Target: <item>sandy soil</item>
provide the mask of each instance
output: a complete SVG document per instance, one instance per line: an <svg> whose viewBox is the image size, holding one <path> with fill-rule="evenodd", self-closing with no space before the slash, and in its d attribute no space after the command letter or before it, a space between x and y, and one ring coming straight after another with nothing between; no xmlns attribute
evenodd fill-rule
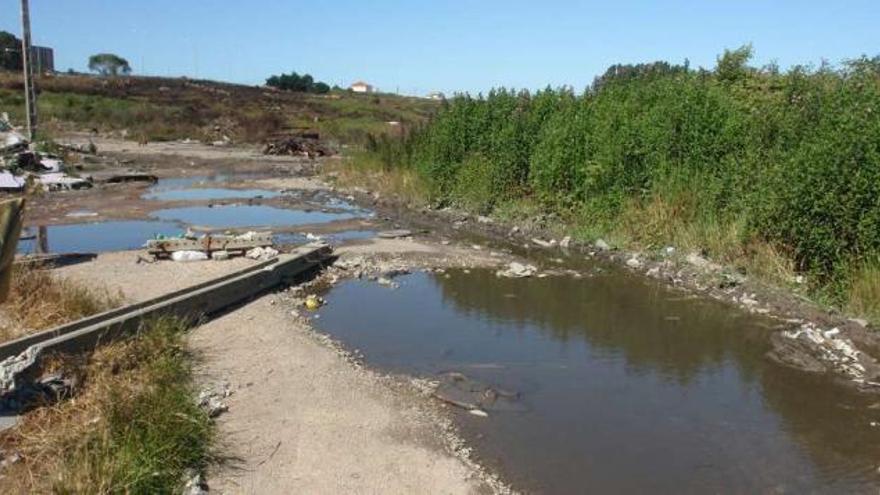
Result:
<svg viewBox="0 0 880 495"><path fill-rule="evenodd" d="M95 261L62 267L52 270L55 274L75 280L87 285L99 284L114 292L121 292L128 302L138 302L204 282L212 279L254 265L255 261L241 257L223 261L213 261L186 263L178 263L170 261L161 261L153 263L139 262L138 260L153 260L142 251L125 251L100 254Z"/></svg>
<svg viewBox="0 0 880 495"><path fill-rule="evenodd" d="M300 315L300 303L293 289L263 296L193 330L189 340L198 357L198 379L206 389L227 388L233 393L226 400L230 410L217 418L223 458L228 459L207 472L207 481L213 493L489 493L507 490L499 481L470 460L442 407L406 378L381 376L360 366L335 344L312 329L307 318ZM132 251L101 254L95 261L56 269L61 276L122 291L129 301L142 300L248 266L252 261L240 259L186 263L163 261L150 264L136 262L142 253ZM471 248L410 239L375 239L337 248L341 261L356 262L364 269L376 273L393 268L498 266L500 256ZM336 279L346 271L333 269L321 277Z"/></svg>
<svg viewBox="0 0 880 495"><path fill-rule="evenodd" d="M312 331L285 312L272 296L267 296L194 330L191 343L203 355L202 380L228 381L233 394L227 399L230 411L219 418L221 437L231 461L207 474L212 492L276 494L299 493L471 493L488 491L469 466L448 452L443 445L444 433L422 397L393 387L384 379L347 363L337 352L316 340Z"/></svg>

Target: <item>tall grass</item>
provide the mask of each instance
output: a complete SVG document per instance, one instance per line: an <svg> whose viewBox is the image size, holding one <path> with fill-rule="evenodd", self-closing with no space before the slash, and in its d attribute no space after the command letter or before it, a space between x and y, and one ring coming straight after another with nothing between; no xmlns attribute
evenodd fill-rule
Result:
<svg viewBox="0 0 880 495"><path fill-rule="evenodd" d="M750 46L723 53L713 71L661 63L636 66L615 66L580 95L567 88L530 92L499 89L478 97L459 95L446 104L428 126L413 131L398 142L378 142L373 152L390 167L415 171L423 179L431 202L453 204L486 212L525 199L578 225L581 233L617 235L625 242L649 248L670 242L709 252L711 256L745 265L772 278L786 279L795 271L807 274L814 290L835 287L837 301L846 300L854 271L845 270L880 251L880 58L845 61L840 67L796 67L784 73L773 67L749 67Z"/></svg>
<svg viewBox="0 0 880 495"><path fill-rule="evenodd" d="M195 404L191 367L181 335L183 325L172 320L159 320L146 325L138 337L100 348L82 365L70 360L59 365L69 373L79 375L80 390L75 398L28 413L17 427L0 434L0 445L6 453L17 452L22 460L6 468L0 480L0 492L9 493L172 493L180 491L184 472L190 468L201 469L208 460L213 439L210 418Z"/></svg>
<svg viewBox="0 0 880 495"><path fill-rule="evenodd" d="M32 332L58 325L104 311L120 305L122 301L122 295L95 288L90 288L76 282L53 275L51 271L14 264L11 280L10 293L6 302L0 305L0 341L10 340Z"/></svg>

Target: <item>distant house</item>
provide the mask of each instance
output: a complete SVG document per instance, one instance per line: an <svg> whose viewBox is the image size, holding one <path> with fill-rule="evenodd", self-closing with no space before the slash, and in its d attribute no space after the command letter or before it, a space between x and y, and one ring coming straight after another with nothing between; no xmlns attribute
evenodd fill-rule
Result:
<svg viewBox="0 0 880 495"><path fill-rule="evenodd" d="M427 95L427 98L434 100L445 100L445 95L441 92L432 92Z"/></svg>
<svg viewBox="0 0 880 495"><path fill-rule="evenodd" d="M362 81L358 81L350 85L350 90L356 93L373 93L375 89L372 85Z"/></svg>

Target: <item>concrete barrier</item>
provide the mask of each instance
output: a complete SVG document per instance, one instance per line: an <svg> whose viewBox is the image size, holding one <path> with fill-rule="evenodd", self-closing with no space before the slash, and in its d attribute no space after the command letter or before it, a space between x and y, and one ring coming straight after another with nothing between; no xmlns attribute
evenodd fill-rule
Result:
<svg viewBox="0 0 880 495"><path fill-rule="evenodd" d="M332 249L325 244L316 243L303 246L274 260L160 297L100 314L0 345L0 394L5 394L15 389L17 384L32 379L31 373L38 370L41 357L53 353L76 353L90 351L98 346L134 332L140 328L143 321L164 316L171 316L195 322L241 302L319 266L332 255Z"/></svg>

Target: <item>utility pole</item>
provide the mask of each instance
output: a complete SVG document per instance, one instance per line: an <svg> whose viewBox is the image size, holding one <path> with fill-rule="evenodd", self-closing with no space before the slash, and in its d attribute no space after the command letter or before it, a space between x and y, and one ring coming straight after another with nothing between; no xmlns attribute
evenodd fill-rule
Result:
<svg viewBox="0 0 880 495"><path fill-rule="evenodd" d="M37 123L37 118L36 97L32 61L30 22L28 0L21 0L22 29L22 58L24 82L28 133L29 138L32 142L36 139Z"/></svg>

